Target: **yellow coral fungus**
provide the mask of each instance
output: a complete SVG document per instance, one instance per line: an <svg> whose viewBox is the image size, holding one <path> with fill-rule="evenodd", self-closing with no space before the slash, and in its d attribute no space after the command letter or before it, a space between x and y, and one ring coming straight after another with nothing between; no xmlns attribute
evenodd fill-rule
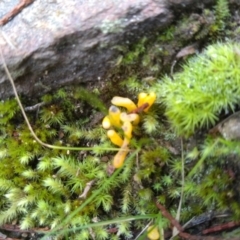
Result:
<svg viewBox="0 0 240 240"><path fill-rule="evenodd" d="M128 141L132 138L132 129L133 129L132 125L129 121L125 121L123 124L122 129L123 129L125 138L129 140Z"/></svg>
<svg viewBox="0 0 240 240"><path fill-rule="evenodd" d="M123 145L123 140L115 130L108 130L107 133L107 135L110 139L112 143L120 147Z"/></svg>
<svg viewBox="0 0 240 240"><path fill-rule="evenodd" d="M129 150L129 148L127 146L129 142L129 141L125 139L122 146L121 147L117 154L114 156L113 163L114 168L118 168L122 167L123 164L127 154L128 154Z"/></svg>
<svg viewBox="0 0 240 240"><path fill-rule="evenodd" d="M114 168L118 168L122 167L123 164L127 154L129 150L130 149L127 148L120 150L115 156L113 160L113 166Z"/></svg>
<svg viewBox="0 0 240 240"><path fill-rule="evenodd" d="M145 100L148 95L146 94L148 93L141 92L143 93L139 93L138 97L138 101L137 106L140 107L147 102Z"/></svg>
<svg viewBox="0 0 240 240"><path fill-rule="evenodd" d="M132 123L134 124L132 125L138 125L140 121L140 118L138 114L134 113L128 115L134 116L132 117L135 118Z"/></svg>
<svg viewBox="0 0 240 240"><path fill-rule="evenodd" d="M136 109L137 107L135 103L133 101L128 98L118 97L120 96L115 96L111 101L111 103L117 106L125 107L128 111L129 112L130 112Z"/></svg>
<svg viewBox="0 0 240 240"><path fill-rule="evenodd" d="M113 166L116 168L120 168L123 164L127 154L129 151L128 145L132 137L133 125L137 125L140 121L140 117L137 113L142 111L147 112L152 105L156 99L156 94L152 92L151 94L143 93L138 94L138 103L137 105L132 101L128 98L118 97L119 96L114 97L111 101L115 106L112 105L109 109L109 115L104 118L102 123L104 128L108 129L111 127L117 127L118 129L121 127L124 133L124 141L114 129L108 130L107 135L110 139L112 143L120 147L120 149L115 156L113 160ZM117 106L123 107L127 109L128 113L119 111L121 110Z"/></svg>
<svg viewBox="0 0 240 240"><path fill-rule="evenodd" d="M126 114L128 113L122 112L120 115L120 119L122 122L129 121L133 123L133 125L136 125L140 122L140 118L138 114L134 113Z"/></svg>
<svg viewBox="0 0 240 240"><path fill-rule="evenodd" d="M158 228L159 227L154 226L156 227L152 226L149 226L148 229L148 233L147 235L150 240L156 240L160 239L160 234Z"/></svg>
<svg viewBox="0 0 240 240"><path fill-rule="evenodd" d="M105 116L103 119L102 124L103 128L108 129L111 127L111 122L109 116Z"/></svg>
<svg viewBox="0 0 240 240"><path fill-rule="evenodd" d="M109 109L109 116L108 114L111 124L116 127L121 127L120 119L120 115L121 113L120 109L115 106L112 105Z"/></svg>
<svg viewBox="0 0 240 240"><path fill-rule="evenodd" d="M145 99L145 103L148 103L148 107L144 109L144 112L147 112L151 106L152 106L156 99L156 94L153 92L151 92Z"/></svg>

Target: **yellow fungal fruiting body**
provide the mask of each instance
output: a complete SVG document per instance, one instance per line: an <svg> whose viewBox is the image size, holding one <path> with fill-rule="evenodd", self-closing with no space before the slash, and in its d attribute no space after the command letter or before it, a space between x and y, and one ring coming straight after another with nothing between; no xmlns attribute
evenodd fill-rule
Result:
<svg viewBox="0 0 240 240"><path fill-rule="evenodd" d="M128 113L122 112L120 115L120 119L122 122L129 121L133 123L133 125L136 125L140 122L140 118L138 114L134 113L126 114Z"/></svg>
<svg viewBox="0 0 240 240"><path fill-rule="evenodd" d="M128 154L129 150L126 146L125 148L121 148L115 156L114 155L113 164L114 168L118 168L122 167L123 164L127 154Z"/></svg>
<svg viewBox="0 0 240 240"><path fill-rule="evenodd" d="M145 103L148 103L148 107L144 109L144 112L147 112L151 106L152 106L156 99L156 94L153 92L151 92L145 99Z"/></svg>
<svg viewBox="0 0 240 240"><path fill-rule="evenodd" d="M111 100L111 103L117 106L124 107L129 111L127 112L130 112L136 109L137 107L135 103L131 100L129 98L125 98L117 96L115 97Z"/></svg>
<svg viewBox="0 0 240 240"><path fill-rule="evenodd" d="M158 228L159 227L154 226L156 227L152 226L149 226L148 229L148 233L147 235L150 240L159 240L160 238L160 234Z"/></svg>
<svg viewBox="0 0 240 240"><path fill-rule="evenodd" d="M109 109L109 116L108 114L111 124L116 127L121 127L120 119L120 115L121 113L120 109L115 106L112 105Z"/></svg>
<svg viewBox="0 0 240 240"><path fill-rule="evenodd" d="M144 92L140 93L139 93L138 97L138 101L137 106L139 107L143 105L143 104L147 102L145 100L148 95L146 94L148 93L142 93Z"/></svg>
<svg viewBox="0 0 240 240"><path fill-rule="evenodd" d="M133 125L136 126L140 122L140 118L138 112L142 111L147 112L152 105L156 99L156 94L152 92L150 94L144 93L140 93L138 96L138 101L137 105L131 100L129 98L125 98L117 96L112 99L111 102L113 104L109 109L109 114L103 119L102 124L103 128L108 129L107 135L112 143L120 147L119 151L115 156L113 160L113 164L114 168L120 168L123 164L126 157L129 151L128 146L132 137ZM114 129L110 129L112 126L120 130L122 129L124 134L124 141L120 136ZM127 113L125 112L121 112L120 109L115 106L123 107L127 109ZM145 104L148 106L144 109L140 109Z"/></svg>
<svg viewBox="0 0 240 240"><path fill-rule="evenodd" d="M130 113L132 114L128 114L130 115L132 119L134 119L132 122L133 125L138 125L140 121L140 119L139 115L135 113Z"/></svg>
<svg viewBox="0 0 240 240"><path fill-rule="evenodd" d="M129 121L125 121L123 124L122 129L123 129L125 138L129 140L129 142L132 137L132 129L133 129L132 125Z"/></svg>
<svg viewBox="0 0 240 240"><path fill-rule="evenodd" d="M123 141L121 137L119 135L115 130L108 130L107 133L107 135L110 139L112 143L120 147L123 145Z"/></svg>
<svg viewBox="0 0 240 240"><path fill-rule="evenodd" d="M103 118L102 125L104 129L109 129L111 126L111 122L109 116L106 116Z"/></svg>

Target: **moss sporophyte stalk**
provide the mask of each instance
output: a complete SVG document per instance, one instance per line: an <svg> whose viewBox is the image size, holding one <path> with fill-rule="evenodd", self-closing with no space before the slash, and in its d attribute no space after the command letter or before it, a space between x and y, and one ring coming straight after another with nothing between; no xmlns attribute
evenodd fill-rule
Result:
<svg viewBox="0 0 240 240"><path fill-rule="evenodd" d="M109 109L109 115L105 116L102 122L103 128L108 129L107 135L110 139L112 143L120 147L120 149L115 156L113 160L113 168L121 168L129 151L128 146L132 137L132 133L134 126L140 123L140 118L139 113L143 111L143 112L147 113L149 109L156 100L156 93L152 92L148 94L143 92L138 95L138 101L137 106L133 101L128 98L118 97L120 96L115 96L111 101L112 105ZM122 111L117 107L121 107L125 108L128 112ZM120 134L120 130L124 131L123 132L123 140ZM109 129L114 128L116 129Z"/></svg>

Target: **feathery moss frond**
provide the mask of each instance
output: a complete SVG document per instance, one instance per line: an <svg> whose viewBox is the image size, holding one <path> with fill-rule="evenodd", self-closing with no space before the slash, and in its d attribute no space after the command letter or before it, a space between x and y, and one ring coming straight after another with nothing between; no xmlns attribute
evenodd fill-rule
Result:
<svg viewBox="0 0 240 240"><path fill-rule="evenodd" d="M143 86L144 84L138 80L136 76L132 76L130 77L126 80L122 81L120 84L121 87L126 88L132 93L136 94L137 93L143 91Z"/></svg>
<svg viewBox="0 0 240 240"><path fill-rule="evenodd" d="M1 191L5 191L9 190L9 189L14 187L14 183L10 180L4 179L5 178L0 178L0 189Z"/></svg>
<svg viewBox="0 0 240 240"><path fill-rule="evenodd" d="M132 196L131 198L132 190L131 184L128 184L128 185L124 187L123 192L122 206L121 206L123 214L124 213L128 212L130 208L131 202Z"/></svg>
<svg viewBox="0 0 240 240"><path fill-rule="evenodd" d="M41 158L38 160L40 160L37 166L37 169L40 171L44 171L51 170L53 165L53 162L51 158L47 156Z"/></svg>
<svg viewBox="0 0 240 240"><path fill-rule="evenodd" d="M35 179L35 180L39 178L39 176L37 172L31 169L30 169L23 171L21 174L24 178L29 179Z"/></svg>
<svg viewBox="0 0 240 240"><path fill-rule="evenodd" d="M107 110L105 105L100 101L99 96L98 96L94 93L87 90L83 88L77 88L74 94L74 96L75 98L84 100L90 105L94 108L96 108L102 112L102 113L107 114Z"/></svg>
<svg viewBox="0 0 240 240"><path fill-rule="evenodd" d="M157 118L155 114L151 114L151 112L149 112L149 114L144 115L143 118L143 127L146 133L149 134L157 133L157 131L159 123Z"/></svg>
<svg viewBox="0 0 240 240"><path fill-rule="evenodd" d="M29 229L33 227L34 227L35 223L32 219L31 217L27 216L25 217L24 217L20 223L20 229Z"/></svg>
<svg viewBox="0 0 240 240"><path fill-rule="evenodd" d="M54 193L68 194L68 192L62 181L60 179L56 179L51 177L49 177L44 180L43 179L43 184L46 188L47 186L51 192Z"/></svg>
<svg viewBox="0 0 240 240"><path fill-rule="evenodd" d="M71 177L76 176L78 170L78 166L76 162L73 158L66 156L59 156L52 159L51 160L54 167L58 169L58 174L61 176L67 177L65 176Z"/></svg>
<svg viewBox="0 0 240 240"><path fill-rule="evenodd" d="M97 207L98 205L98 207L102 205L105 211L108 212L109 212L113 204L113 197L111 195L105 194L104 195L100 197L100 195L95 201Z"/></svg>
<svg viewBox="0 0 240 240"><path fill-rule="evenodd" d="M48 108L45 108L41 110L41 120L46 124L52 125L55 124L62 124L64 122L65 118L65 114L60 110L54 107L56 106L52 105Z"/></svg>
<svg viewBox="0 0 240 240"><path fill-rule="evenodd" d="M25 152L25 154L19 157L19 159L20 163L24 165L29 164L29 163L34 156L33 154L29 152Z"/></svg>
<svg viewBox="0 0 240 240"><path fill-rule="evenodd" d="M0 101L0 125L6 125L14 116L18 110L17 104L15 100L16 99L10 99L12 100Z"/></svg>
<svg viewBox="0 0 240 240"><path fill-rule="evenodd" d="M227 0L217 0L217 3L215 7L216 17L216 22L220 29L223 30L223 29L225 25L226 18L230 16L229 6L228 6L229 4Z"/></svg>

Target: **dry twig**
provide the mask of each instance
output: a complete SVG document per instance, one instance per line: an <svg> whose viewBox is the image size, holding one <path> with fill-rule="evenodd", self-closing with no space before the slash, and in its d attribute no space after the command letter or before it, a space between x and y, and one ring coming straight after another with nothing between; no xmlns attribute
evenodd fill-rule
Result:
<svg viewBox="0 0 240 240"><path fill-rule="evenodd" d="M6 23L13 18L18 14L27 6L34 2L34 0L21 0L19 4L17 5L8 13L2 18L0 20L0 25L2 26L6 24Z"/></svg>
<svg viewBox="0 0 240 240"><path fill-rule="evenodd" d="M87 192L88 193L92 186L95 181L96 180L91 180L93 181L90 181L87 183L85 188L83 192L78 198L83 198L84 200L87 196Z"/></svg>
<svg viewBox="0 0 240 240"><path fill-rule="evenodd" d="M176 219L172 217L172 215L168 212L164 206L157 202L156 201L156 205L159 209L164 217L166 217L174 227L176 227L179 232L179 234L178 234L181 238L189 240L224 240L224 238L220 237L206 236L202 236L192 235L188 233L184 232L182 227ZM231 238L231 240L240 240L240 237L235 237L237 238Z"/></svg>

